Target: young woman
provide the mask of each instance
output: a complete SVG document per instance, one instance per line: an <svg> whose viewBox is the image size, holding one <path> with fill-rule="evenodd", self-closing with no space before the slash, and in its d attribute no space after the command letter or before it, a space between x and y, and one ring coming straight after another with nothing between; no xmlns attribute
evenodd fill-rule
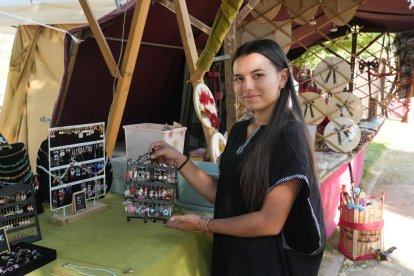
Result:
<svg viewBox="0 0 414 276"><path fill-rule="evenodd" d="M279 45L271 40L256 40L242 45L236 52L233 59L234 89L237 97L247 109L254 114L254 118L238 122L233 126L219 164L220 173L218 181L214 179L200 169L185 156L164 142L155 142L150 147L153 151L152 158L159 158L167 162L176 162L183 177L204 197L215 204L214 218L208 220L194 214L173 217L167 222L167 226L186 231L203 231L213 233L213 255L211 275L317 275L325 246L325 230L318 183L313 160L313 150L288 67L288 61Z"/></svg>

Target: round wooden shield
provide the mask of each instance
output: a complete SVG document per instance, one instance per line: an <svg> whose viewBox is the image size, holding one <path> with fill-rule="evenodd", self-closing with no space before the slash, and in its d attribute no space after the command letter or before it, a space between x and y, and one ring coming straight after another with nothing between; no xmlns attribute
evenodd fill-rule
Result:
<svg viewBox="0 0 414 276"><path fill-rule="evenodd" d="M213 133L210 139L210 150L211 162L218 163L220 155L222 154L226 145L226 140L224 136L219 132L218 131L214 133Z"/></svg>
<svg viewBox="0 0 414 276"><path fill-rule="evenodd" d="M312 92L306 92L299 94L299 99L302 110L306 123L312 125L317 125L323 121L325 117L327 110L327 106L322 96L316 93Z"/></svg>
<svg viewBox="0 0 414 276"><path fill-rule="evenodd" d="M344 153L350 152L357 147L360 141L361 136L361 132L359 126L355 122L348 118L343 117L339 117L329 122L324 131L324 140L327 146L334 151Z"/></svg>
<svg viewBox="0 0 414 276"><path fill-rule="evenodd" d="M280 10L281 6L281 0L262 0L258 3L257 3L251 12L251 15L261 23L266 23L273 20L276 17Z"/></svg>
<svg viewBox="0 0 414 276"><path fill-rule="evenodd" d="M254 20L244 25L237 33L237 41L239 45L253 40L266 38L271 39L277 42L281 46L285 53L289 51L292 38L292 34L291 23L289 20L285 21L274 21L263 24L256 20Z"/></svg>
<svg viewBox="0 0 414 276"><path fill-rule="evenodd" d="M289 15L295 22L301 25L303 25L312 20L314 17L318 9L320 4L320 0L305 0L307 1L299 0L288 0L290 1L285 1L284 4Z"/></svg>
<svg viewBox="0 0 414 276"><path fill-rule="evenodd" d="M205 84L199 83L195 88L193 95L193 100L194 106L197 116L201 122L204 127L217 129L219 125L219 119L217 113L217 108L212 94L209 88Z"/></svg>
<svg viewBox="0 0 414 276"><path fill-rule="evenodd" d="M314 71L313 79L319 88L327 92L334 93L338 92L342 92L344 88L348 85L351 77L351 71L350 67L347 62L343 59L338 57L327 57L319 62Z"/></svg>
<svg viewBox="0 0 414 276"><path fill-rule="evenodd" d="M360 98L353 94L348 92L337 93L333 94L332 98L328 101L327 108L327 115L330 120L341 117L351 118L354 122L358 123L361 119L363 112L363 106Z"/></svg>
<svg viewBox="0 0 414 276"><path fill-rule="evenodd" d="M321 6L327 18L335 24L339 26L343 26L349 22L354 16L359 6L361 1L349 0L325 0L321 2Z"/></svg>

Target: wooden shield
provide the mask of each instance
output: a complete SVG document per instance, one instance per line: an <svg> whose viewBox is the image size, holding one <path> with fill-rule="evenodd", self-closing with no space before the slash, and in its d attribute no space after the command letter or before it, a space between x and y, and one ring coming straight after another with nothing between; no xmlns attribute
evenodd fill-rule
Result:
<svg viewBox="0 0 414 276"><path fill-rule="evenodd" d="M301 25L303 25L313 19L318 9L320 4L320 0L288 0L290 1L285 1L284 4L289 15L295 22Z"/></svg>
<svg viewBox="0 0 414 276"><path fill-rule="evenodd" d="M339 26L343 26L349 22L354 16L359 6L361 1L355 0L325 0L321 2L321 6L327 18L335 24Z"/></svg>
<svg viewBox="0 0 414 276"><path fill-rule="evenodd" d="M258 22L262 23L266 23L273 20L276 17L280 10L281 6L281 0L261 0L260 2L256 4L256 5L251 12L251 14Z"/></svg>

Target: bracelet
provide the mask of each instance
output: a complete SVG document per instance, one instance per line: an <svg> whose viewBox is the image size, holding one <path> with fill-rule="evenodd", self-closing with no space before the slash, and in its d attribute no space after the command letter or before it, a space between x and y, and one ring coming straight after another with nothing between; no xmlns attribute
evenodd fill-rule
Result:
<svg viewBox="0 0 414 276"><path fill-rule="evenodd" d="M189 156L187 156L185 160L177 169L179 171L182 169L189 160Z"/></svg>
<svg viewBox="0 0 414 276"><path fill-rule="evenodd" d="M209 228L209 224L213 219L214 218L209 218L206 223L206 227L207 233L212 233Z"/></svg>

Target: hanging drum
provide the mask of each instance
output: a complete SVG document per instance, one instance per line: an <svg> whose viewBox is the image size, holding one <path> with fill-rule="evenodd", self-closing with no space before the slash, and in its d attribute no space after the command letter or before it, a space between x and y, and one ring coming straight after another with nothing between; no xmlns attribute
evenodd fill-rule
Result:
<svg viewBox="0 0 414 276"><path fill-rule="evenodd" d="M312 92L304 92L299 95L299 99L303 115L307 124L313 125L317 125L323 121L325 117L327 110L327 106L322 96L316 93Z"/></svg>
<svg viewBox="0 0 414 276"><path fill-rule="evenodd" d="M357 124L348 118L340 117L329 122L324 131L324 140L327 146L331 149L336 152L346 153L350 152L357 147L360 141L361 135L360 129Z"/></svg>
<svg viewBox="0 0 414 276"><path fill-rule="evenodd" d="M211 162L218 163L219 161L220 156L224 150L224 149L226 145L226 139L221 133L217 131L218 132L213 133L211 137L210 146L210 150Z"/></svg>
<svg viewBox="0 0 414 276"><path fill-rule="evenodd" d="M353 94L348 92L344 92L340 93L335 93L329 101L327 105L327 115L330 120L332 120L340 117L344 117L352 119L353 121L357 123L361 120L363 111L363 107L360 98Z"/></svg>
<svg viewBox="0 0 414 276"><path fill-rule="evenodd" d="M258 3L257 3L251 12L251 14L258 22L262 23L266 23L273 20L276 17L280 10L281 6L281 0L262 0Z"/></svg>
<svg viewBox="0 0 414 276"><path fill-rule="evenodd" d="M289 15L295 22L301 25L305 24L313 19L318 9L320 4L320 0L288 0L290 1L285 1L284 4Z"/></svg>
<svg viewBox="0 0 414 276"><path fill-rule="evenodd" d="M350 67L347 62L343 59L338 57L327 57L318 63L314 71L313 79L319 88L327 92L334 93L338 92L342 92L344 88L348 85L351 77L351 71Z"/></svg>
<svg viewBox="0 0 414 276"><path fill-rule="evenodd" d="M256 20L254 20L244 25L237 33L237 41L238 45L254 40L259 39L265 39L263 38L271 39L277 42L282 48L285 53L289 51L292 38L292 34L291 23L289 20L285 21L274 21L262 24Z"/></svg>
<svg viewBox="0 0 414 276"><path fill-rule="evenodd" d="M321 2L321 6L326 16L330 21L339 26L343 26L349 22L354 16L359 6L362 1L354 0L325 0Z"/></svg>
<svg viewBox="0 0 414 276"><path fill-rule="evenodd" d="M197 116L204 127L216 129L219 127L219 120L217 112L217 108L212 94L209 88L204 84L201 83L196 86L193 94L193 98L194 106Z"/></svg>

